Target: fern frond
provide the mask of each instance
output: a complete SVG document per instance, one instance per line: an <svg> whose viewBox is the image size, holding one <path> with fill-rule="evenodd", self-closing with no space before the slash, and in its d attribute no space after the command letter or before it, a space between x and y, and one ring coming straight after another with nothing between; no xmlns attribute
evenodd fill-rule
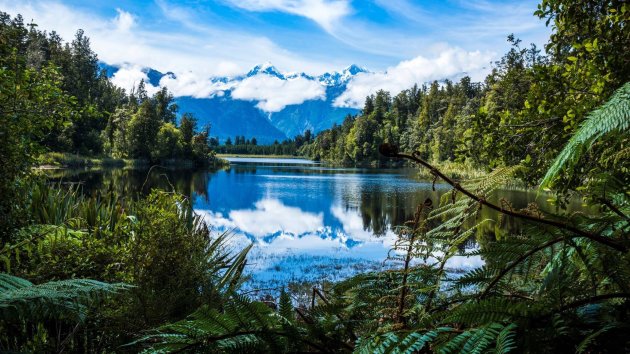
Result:
<svg viewBox="0 0 630 354"><path fill-rule="evenodd" d="M108 295L130 288L128 284L118 283L112 284L86 279L75 279L49 282L35 285L23 279L0 272L0 318L7 319L25 319L31 321L53 318L68 318L81 320L85 317L88 306Z"/></svg>
<svg viewBox="0 0 630 354"><path fill-rule="evenodd" d="M223 304L222 309L217 309L206 306L199 309L185 320L161 326L148 335L141 338L131 344L150 344L149 352L169 352L182 351L199 352L211 348L220 349L219 352L232 352L236 353L265 351L276 352L287 345L286 338L300 335L300 331L294 327L286 317L277 314L265 304L260 302L255 302L244 296L234 295Z"/></svg>
<svg viewBox="0 0 630 354"><path fill-rule="evenodd" d="M534 310L528 304L503 298L491 298L475 302L467 302L455 308L448 313L444 321L448 323L462 323L470 325L475 325L494 322L512 322L517 319L527 318L529 312Z"/></svg>
<svg viewBox="0 0 630 354"><path fill-rule="evenodd" d="M604 326L604 327L592 333L582 340L578 346L575 352L580 354L585 352L593 343L600 335L612 329L617 327L615 323L610 325Z"/></svg>
<svg viewBox="0 0 630 354"><path fill-rule="evenodd" d="M624 132L630 128L630 81L618 89L607 102L589 114L579 129L572 137L564 148L555 159L540 183L540 188L544 188L549 187L554 179L565 169L576 163L580 158L585 150L601 137L614 131Z"/></svg>
<svg viewBox="0 0 630 354"><path fill-rule="evenodd" d="M496 339L495 353L500 354L508 353L516 348L516 343L515 339L516 335L515 330L517 326L513 323L504 327L499 334Z"/></svg>
<svg viewBox="0 0 630 354"><path fill-rule="evenodd" d="M400 335L394 332L390 332L377 336L360 339L357 343L354 353L361 354L386 353L391 354L407 354L418 353L436 339L441 334L451 332L454 330L448 327L441 327L434 330L423 332L400 333Z"/></svg>
<svg viewBox="0 0 630 354"><path fill-rule="evenodd" d="M500 323L490 323L482 327L470 329L454 337L445 343L438 352L446 354L455 353L477 354L493 352L500 353L506 353L514 348L514 343L513 339L510 335L516 326L512 324L506 326Z"/></svg>

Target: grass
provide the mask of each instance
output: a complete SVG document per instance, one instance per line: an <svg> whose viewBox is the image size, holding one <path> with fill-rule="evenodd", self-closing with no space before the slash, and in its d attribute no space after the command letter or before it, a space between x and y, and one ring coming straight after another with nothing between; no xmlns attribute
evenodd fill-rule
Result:
<svg viewBox="0 0 630 354"><path fill-rule="evenodd" d="M148 161L142 160L121 159L108 157L88 157L76 154L55 152L50 152L42 155L38 158L38 164L40 168L68 168L91 167L116 167L139 166L143 166L148 165Z"/></svg>
<svg viewBox="0 0 630 354"><path fill-rule="evenodd" d="M38 165L40 169L67 168L88 168L111 167L129 167L134 168L147 167L151 164L148 160L140 159L124 159L108 157L88 157L80 155L68 153L50 152L40 156L38 159ZM169 159L159 163L165 167L182 168L193 168L195 163L191 160L185 159ZM220 167L229 165L229 161L217 157L211 166L216 167Z"/></svg>
<svg viewBox="0 0 630 354"><path fill-rule="evenodd" d="M467 180L479 178L486 176L489 172L482 169L472 167L468 164L452 162L448 161L437 163L433 165L447 176L456 180ZM428 169L424 168L418 168L418 176L422 178L432 179L433 177Z"/></svg>

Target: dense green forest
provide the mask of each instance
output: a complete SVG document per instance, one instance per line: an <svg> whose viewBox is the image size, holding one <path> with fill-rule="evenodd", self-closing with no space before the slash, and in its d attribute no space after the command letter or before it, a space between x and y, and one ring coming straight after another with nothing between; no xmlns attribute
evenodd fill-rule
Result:
<svg viewBox="0 0 630 354"><path fill-rule="evenodd" d="M388 161L378 153L379 144L386 143L398 145L402 151L418 151L421 157L435 163L452 162L483 169L490 169L502 166L523 165L528 182L535 184L556 155L578 128L588 112L605 102L613 92L630 78L628 53L629 32L626 26L627 15L621 2L590 2L571 4L560 1L544 1L536 15L549 21L554 30L544 54L534 45L523 47L521 41L511 36L507 37L513 48L497 62L484 82L475 83L467 76L455 83L449 80L413 87L397 94L381 91L367 98L361 114L355 117L348 116L342 124L320 133L312 143L303 147L300 152L308 157L346 165L380 165ZM591 150L595 158L582 160L591 164L582 167L585 171L601 167L601 149L617 149L610 146L598 146Z"/></svg>
<svg viewBox="0 0 630 354"><path fill-rule="evenodd" d="M115 86L99 67L97 55L91 50L89 39L82 30L77 31L75 38L70 42L66 42L55 32L40 31L35 24L26 24L20 16L13 19L6 13L0 13L0 20L2 28L2 64L6 75L14 73L11 79L19 90L12 95L3 96L3 104L9 104L11 100L24 104L22 98L34 99L32 90L43 89L28 85L48 85L57 91L50 99L57 100L64 105L55 110L38 142L43 151L65 152L74 154L132 159L142 159L155 162L185 157L198 163L208 163L213 155L208 147L209 137L209 127L202 127L198 132L195 117L184 112L177 127L177 105L166 87L149 96L142 79L130 94Z"/></svg>
<svg viewBox="0 0 630 354"><path fill-rule="evenodd" d="M231 138L227 139L224 144L219 146L217 137L211 140L211 145L217 153L230 154L268 155L274 155L278 156L283 155L297 155L300 148L312 141L313 136L310 130L306 130L303 134L299 134L292 139L286 139L281 142L276 141L272 144L268 145L258 145L256 138L247 139L243 136L236 136L233 142Z"/></svg>
<svg viewBox="0 0 630 354"><path fill-rule="evenodd" d="M313 288L310 303L298 303L283 289L276 298L260 301L240 291L251 245L234 250L227 234L214 235L185 196L157 188L144 197L109 194L83 195L80 190L52 184L32 169L42 152L57 151L154 160L194 156L205 161L212 157L208 128L196 131L194 118L184 114L177 127L172 97L165 88L149 98L142 83L129 95L113 86L98 69L95 55L82 31L70 44L6 14L0 16L0 268L0 352L159 352L222 353L235 352L426 353L630 353L630 144L630 5L622 1L542 0L535 14L553 29L544 56L534 47L522 49L518 40L510 37L514 47L497 64L483 84L466 79L413 88L393 97L382 91L367 99L362 114L303 142L302 153L338 163L367 164L407 161L452 187L438 200L428 199L416 208L413 219L397 229L398 238L387 261L399 266L389 270L359 275L325 288ZM520 178L548 192L558 206L554 213L541 211L535 203L518 210L506 199L491 203L495 190ZM439 170L446 160L488 169L485 177L465 181L453 180ZM465 255L482 257L485 265L454 274L445 267L450 258ZM496 235L463 254L459 246L477 234L476 229L495 226ZM597 213L569 213L564 207L569 197L577 195ZM523 222L523 228L505 229L499 226L516 219ZM494 209L499 217L479 219L481 209Z"/></svg>

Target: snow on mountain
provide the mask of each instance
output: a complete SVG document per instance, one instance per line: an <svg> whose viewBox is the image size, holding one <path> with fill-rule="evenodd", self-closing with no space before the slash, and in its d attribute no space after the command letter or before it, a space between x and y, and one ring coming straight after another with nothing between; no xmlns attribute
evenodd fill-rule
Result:
<svg viewBox="0 0 630 354"><path fill-rule="evenodd" d="M336 107L332 104L345 90L348 83L354 76L370 72L366 69L353 64L340 71L329 72L318 76L313 76L300 72L282 72L269 62L255 66L244 75L232 77L193 78L193 82L183 82L184 78L190 80L191 73L179 77L172 72L162 73L151 68L142 68L138 75L144 75L148 85L155 86L166 85L174 92L180 113L187 112L193 113L197 118L200 126L211 124L211 135L217 136L222 140L239 135L244 135L248 138L255 137L262 143L270 143L300 134L309 129L316 133L342 122L346 115L358 113L358 109ZM107 71L109 77L115 76L120 69L129 70L129 67L108 65L101 62L101 67ZM198 94L191 94L191 87L200 87Z"/></svg>
<svg viewBox="0 0 630 354"><path fill-rule="evenodd" d="M269 62L265 62L267 63L257 65L253 68L247 73L246 77L252 77L257 75L264 74L282 79L286 79L286 78L283 74L278 71L278 69Z"/></svg>

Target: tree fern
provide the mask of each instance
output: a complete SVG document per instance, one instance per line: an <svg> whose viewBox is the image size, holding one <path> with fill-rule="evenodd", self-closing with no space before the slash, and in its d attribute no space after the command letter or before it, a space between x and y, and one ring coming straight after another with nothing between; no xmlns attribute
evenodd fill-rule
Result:
<svg viewBox="0 0 630 354"><path fill-rule="evenodd" d="M262 302L255 302L246 297L235 295L228 300L220 309L204 306L184 320L162 326L132 344L144 343L151 345L145 352L173 352L177 351L202 352L213 347L214 351L231 353L254 352L264 351L271 352L285 351L287 344L285 338L292 334L298 336L300 332L289 329L294 326L287 319L275 313L272 309Z"/></svg>
<svg viewBox="0 0 630 354"><path fill-rule="evenodd" d="M409 333L405 332L389 332L382 335L371 337L367 337L359 340L354 351L355 354L371 354L375 353L402 354L408 354L417 353L424 349L426 350L437 337L444 333L450 333L454 329L446 327L441 327L434 330L423 332L413 332Z"/></svg>
<svg viewBox="0 0 630 354"><path fill-rule="evenodd" d="M618 89L607 102L589 114L578 131L572 137L564 148L556 158L541 181L540 186L542 188L548 187L557 176L565 169L575 164L580 158L585 150L601 137L614 131L623 132L627 131L630 127L630 81Z"/></svg>
<svg viewBox="0 0 630 354"><path fill-rule="evenodd" d="M506 353L510 352L516 348L516 343L515 339L516 335L515 330L517 326L513 322L503 328L496 338L496 346L494 352L498 354Z"/></svg>
<svg viewBox="0 0 630 354"><path fill-rule="evenodd" d="M35 285L24 279L6 274L0 272L0 318L7 320L20 320L35 321L53 318L63 318L75 320L84 320L89 305L101 300L105 296L130 288L128 285L120 283L110 284L88 279L78 279L55 281Z"/></svg>

